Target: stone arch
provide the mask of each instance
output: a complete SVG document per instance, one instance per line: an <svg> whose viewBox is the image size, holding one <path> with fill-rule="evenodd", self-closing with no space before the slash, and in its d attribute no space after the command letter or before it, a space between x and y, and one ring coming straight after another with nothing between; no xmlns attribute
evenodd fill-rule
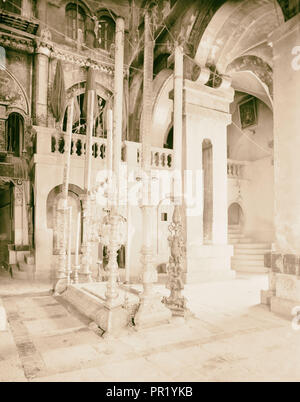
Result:
<svg viewBox="0 0 300 402"><path fill-rule="evenodd" d="M55 199L58 195L62 193L63 188L62 184L59 185L55 186L48 194L46 203L47 205L47 227L50 229L54 228L53 227L53 211L54 207ZM73 184L69 184L69 188L68 189L69 193L75 194L73 195L77 197L79 197L82 193L83 195L83 189L82 189L78 186ZM52 208L48 210L48 206L52 206Z"/></svg>
<svg viewBox="0 0 300 402"><path fill-rule="evenodd" d="M232 201L234 202L231 202L228 208L228 225L238 225L241 227L243 226L244 220L244 211L242 207L240 202L236 201Z"/></svg>
<svg viewBox="0 0 300 402"><path fill-rule="evenodd" d="M273 107L273 71L269 64L259 57L252 55L242 56L234 60L227 68L226 73L232 77L232 84L235 89L244 92L246 92L257 97L265 103L272 111ZM256 82L257 92L251 92L251 86L253 89L253 84L247 83L246 82L251 80Z"/></svg>
<svg viewBox="0 0 300 402"><path fill-rule="evenodd" d="M66 113L67 109L69 106L73 97L77 97L84 94L85 92L85 87L86 83L85 81L81 81L72 85L67 91L65 110L63 114L64 118L59 122L55 124L58 125L60 130L63 130L64 124L66 124ZM97 95L106 103L110 98L112 94L111 92L100 84L96 83L97 86L96 91Z"/></svg>
<svg viewBox="0 0 300 402"><path fill-rule="evenodd" d="M262 44L267 58L269 61L271 52L267 45L267 37L284 19L280 6L272 0L268 0L261 2L245 0L234 1L224 1L222 0L217 2L213 1L208 2L199 10L191 33L188 40L193 50L192 55L200 66L215 65L217 69L221 74L225 73L228 64L241 55L250 54L259 50L260 54Z"/></svg>
<svg viewBox="0 0 300 402"><path fill-rule="evenodd" d="M20 157L25 150L25 122L23 117L21 113L15 112L10 112L8 115L6 124L7 128L6 133L6 150L11 153L16 157Z"/></svg>
<svg viewBox="0 0 300 402"><path fill-rule="evenodd" d="M78 5L83 9L87 16L92 16L93 14L93 13L87 1L83 0L78 0ZM65 8L68 4L72 4L72 3L76 4L76 1L74 0L60 0L59 7L63 7Z"/></svg>
<svg viewBox="0 0 300 402"><path fill-rule="evenodd" d="M24 119L29 117L30 110L29 101L25 91L23 87L17 78L4 66L0 70L0 82L1 86L0 95L0 100L8 102L10 110L14 109L24 116Z"/></svg>

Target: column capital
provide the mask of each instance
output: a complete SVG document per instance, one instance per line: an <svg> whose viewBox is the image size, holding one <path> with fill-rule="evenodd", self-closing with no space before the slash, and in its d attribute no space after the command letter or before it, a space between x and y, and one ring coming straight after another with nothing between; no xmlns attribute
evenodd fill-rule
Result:
<svg viewBox="0 0 300 402"><path fill-rule="evenodd" d="M53 50L52 35L49 29L47 28L43 28L40 33L40 35L35 41L35 47L36 45L35 52L37 54L42 54L50 58L51 52Z"/></svg>
<svg viewBox="0 0 300 402"><path fill-rule="evenodd" d="M47 56L45 57L49 58L51 58L50 57L52 50L52 45L51 45L48 43L43 42L39 40L36 41L35 54Z"/></svg>

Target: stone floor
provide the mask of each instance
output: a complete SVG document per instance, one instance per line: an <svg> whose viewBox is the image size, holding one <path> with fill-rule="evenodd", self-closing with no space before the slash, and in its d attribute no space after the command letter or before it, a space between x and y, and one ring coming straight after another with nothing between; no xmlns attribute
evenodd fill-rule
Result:
<svg viewBox="0 0 300 402"><path fill-rule="evenodd" d="M14 284L15 295L8 294L6 285L0 281L0 294L7 313L9 324L8 331L0 332L0 381L141 381L278 381L300 381L300 343L299 332L292 329L291 322L280 318L269 312L266 307L259 305L259 290L267 287L267 280L265 276L241 276L231 281L187 286L185 293L194 316L182 324L174 322L170 324L137 332L132 328L124 331L118 339L109 340L101 338L85 318L75 313L58 298L52 297L44 285L31 285ZM160 285L159 290L164 293L164 288Z"/></svg>

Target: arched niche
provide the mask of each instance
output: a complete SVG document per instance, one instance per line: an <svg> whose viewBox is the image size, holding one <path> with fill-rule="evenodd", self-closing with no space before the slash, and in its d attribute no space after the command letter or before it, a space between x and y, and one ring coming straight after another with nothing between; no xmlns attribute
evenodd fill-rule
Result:
<svg viewBox="0 0 300 402"><path fill-rule="evenodd" d="M30 108L29 107L29 102L28 98L24 89L18 80L5 66L1 66L0 71L0 104L2 103L6 105L8 111L10 108L10 114L13 110L19 110L21 114L28 116Z"/></svg>
<svg viewBox="0 0 300 402"><path fill-rule="evenodd" d="M24 120L21 114L15 112L11 112L8 116L6 124L6 151L12 154L17 157L21 156L25 146L24 129Z"/></svg>
<svg viewBox="0 0 300 402"><path fill-rule="evenodd" d="M62 184L53 188L49 193L47 199L47 226L49 229L53 229L53 254L58 254L58 222L57 209L61 206L63 197L62 190ZM81 203L80 196L83 192L82 188L70 183L68 193L68 206L72 206L71 233L71 249L73 253L75 249L76 235L76 229L77 225L78 213L81 213L81 221L82 219L82 207ZM80 240L82 235L82 222L81 227Z"/></svg>
<svg viewBox="0 0 300 402"><path fill-rule="evenodd" d="M241 227L242 227L244 220L244 214L243 210L241 206L238 202L234 202L230 204L228 210L228 225L237 225Z"/></svg>

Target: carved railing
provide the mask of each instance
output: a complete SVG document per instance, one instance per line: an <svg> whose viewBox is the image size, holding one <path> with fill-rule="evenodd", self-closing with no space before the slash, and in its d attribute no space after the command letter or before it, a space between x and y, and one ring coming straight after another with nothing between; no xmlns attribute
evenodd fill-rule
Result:
<svg viewBox="0 0 300 402"><path fill-rule="evenodd" d="M174 159L173 154L173 150L169 149L155 147L151 147L151 167L159 169L173 169L173 161ZM131 166L139 166L141 162L141 145L140 143L125 141L122 150L122 160L127 163Z"/></svg>
<svg viewBox="0 0 300 402"><path fill-rule="evenodd" d="M84 158L86 149L86 136L81 134L72 134L71 150L70 151L72 156L78 158ZM106 156L106 144L107 140L103 138L96 137L92 137L92 150L94 159L104 160ZM60 133L54 132L51 137L51 153L58 154L65 154L65 133Z"/></svg>
<svg viewBox="0 0 300 402"><path fill-rule="evenodd" d="M171 169L173 166L173 150L163 148L151 147L151 165L153 168L166 169Z"/></svg>
<svg viewBox="0 0 300 402"><path fill-rule="evenodd" d="M245 167L247 163L244 161L237 161L229 159L227 161L227 174L229 178L238 178L242 179L245 178Z"/></svg>
<svg viewBox="0 0 300 402"><path fill-rule="evenodd" d="M45 128L39 128L37 131L36 153L38 156L55 155L65 156L66 144L66 134L53 129ZM151 147L151 167L154 169L164 169L169 170L173 169L174 159L174 154L173 150L164 148ZM141 164L141 143L129 141L123 141L121 156L123 162L128 164L131 167L139 167ZM86 135L73 133L72 136L71 150L70 150L72 159L85 159ZM100 162L105 162L107 157L107 139L100 137L92 137L92 141L93 157Z"/></svg>

